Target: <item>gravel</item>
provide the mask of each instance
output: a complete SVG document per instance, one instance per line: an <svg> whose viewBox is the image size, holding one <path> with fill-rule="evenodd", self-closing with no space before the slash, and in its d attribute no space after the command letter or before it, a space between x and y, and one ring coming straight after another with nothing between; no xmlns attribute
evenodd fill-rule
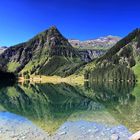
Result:
<svg viewBox="0 0 140 140"><path fill-rule="evenodd" d="M125 126L121 125L117 126L109 126L105 124L96 123L92 122L84 121L66 122L52 135L50 137L49 134L46 132L45 132L39 128L30 121L25 118L11 113L5 112L0 112L0 140L128 140L128 138L132 135Z"/></svg>

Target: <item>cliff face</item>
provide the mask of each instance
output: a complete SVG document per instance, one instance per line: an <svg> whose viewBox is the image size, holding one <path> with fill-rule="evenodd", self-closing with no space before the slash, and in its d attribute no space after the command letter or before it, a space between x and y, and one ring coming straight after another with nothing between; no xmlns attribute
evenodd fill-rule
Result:
<svg viewBox="0 0 140 140"><path fill-rule="evenodd" d="M100 50L96 49L98 50L94 49L96 50L91 49L93 50L89 49L81 49L83 50L78 50L81 57L81 60L85 62L89 62L100 57L106 53L108 51L106 50Z"/></svg>
<svg viewBox="0 0 140 140"><path fill-rule="evenodd" d="M7 48L6 46L2 46L4 47L0 47L0 54L4 52Z"/></svg>
<svg viewBox="0 0 140 140"><path fill-rule="evenodd" d="M55 62L55 59L58 59L58 57L62 57L60 61L64 61L69 64L73 63L74 62L73 59L78 59L80 63L80 59L79 52L75 49L74 49L68 41L68 40L63 37L56 27L51 27L51 28L37 35L33 38L26 42L13 46L9 48L3 53L0 55L0 59L4 61L5 63L0 62L2 66L3 65L6 65L8 70L14 72L28 71L32 74L36 72L38 73L45 74L43 73L51 74L47 72L45 71L51 71L47 69L45 70L46 66L48 68L47 64L51 62L51 61ZM58 65L55 63L53 63L53 65ZM64 63L62 62L61 65L61 67ZM57 69L54 69L55 72L58 68L58 66Z"/></svg>

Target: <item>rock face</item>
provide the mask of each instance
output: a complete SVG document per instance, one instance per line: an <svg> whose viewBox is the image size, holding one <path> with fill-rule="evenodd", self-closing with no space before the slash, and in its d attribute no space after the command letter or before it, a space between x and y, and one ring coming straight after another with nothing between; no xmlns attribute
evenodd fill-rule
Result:
<svg viewBox="0 0 140 140"><path fill-rule="evenodd" d="M79 59L80 61L80 56L78 51L71 46L71 45L66 38L64 38L62 34L59 32L57 28L53 26L49 29L37 35L33 38L26 42L13 46L10 47L0 55L0 59L4 61L5 62L4 65L7 65L7 70L10 66L10 70L14 67L13 71L19 72L23 70L30 71L30 73L34 73L37 72L43 74L50 74L50 72L46 72L50 63L56 67L54 68L52 68L52 73L57 70L57 68L62 66L67 63L70 64L72 64L72 60L69 60L72 59ZM55 63L56 60L60 59L61 57L61 64ZM65 59L68 58L70 58L69 59Z"/></svg>
<svg viewBox="0 0 140 140"><path fill-rule="evenodd" d="M1 48L0 46L0 54L4 52L7 48L6 46L2 46Z"/></svg>
<svg viewBox="0 0 140 140"><path fill-rule="evenodd" d="M88 50L84 49L86 50L79 50L79 55L80 53L81 59L82 61L89 62L97 58L98 58L107 52L107 50L96 50L86 49Z"/></svg>

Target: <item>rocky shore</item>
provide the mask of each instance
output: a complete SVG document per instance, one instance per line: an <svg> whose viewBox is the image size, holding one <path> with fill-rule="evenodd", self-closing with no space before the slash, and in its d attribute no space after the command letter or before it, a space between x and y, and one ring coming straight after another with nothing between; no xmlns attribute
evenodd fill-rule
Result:
<svg viewBox="0 0 140 140"><path fill-rule="evenodd" d="M48 134L44 132L40 129L38 128L28 120L22 117L11 113L5 112L1 112L0 115L0 140L44 140L48 139Z"/></svg>
<svg viewBox="0 0 140 140"><path fill-rule="evenodd" d="M53 139L57 139L64 140L68 139L71 140L128 140L128 139L131 135L131 133L125 127L121 125L117 126L109 126L102 124L95 123L91 122L82 121L79 121L75 122L67 122L62 126L60 128L53 137Z"/></svg>
<svg viewBox="0 0 140 140"><path fill-rule="evenodd" d="M0 140L128 140L131 135L132 135L131 132L129 132L127 128L122 125L116 126L108 126L108 125L91 122L85 121L67 122L62 125L54 134L50 136L47 132L45 132L33 124L33 123L26 119L22 117L11 113L5 112L1 112L0 115Z"/></svg>

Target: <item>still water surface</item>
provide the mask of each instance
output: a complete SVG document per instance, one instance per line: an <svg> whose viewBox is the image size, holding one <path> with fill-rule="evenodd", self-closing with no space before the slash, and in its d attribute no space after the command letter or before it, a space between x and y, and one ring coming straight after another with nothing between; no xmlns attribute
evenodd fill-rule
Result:
<svg viewBox="0 0 140 140"><path fill-rule="evenodd" d="M5 127L13 127L19 123L22 128L16 127L19 129L26 127L27 131L27 124L31 126L30 129L38 129L44 133L45 131L48 135L52 135L56 132L65 124L72 122L78 122L82 121L90 123L94 123L102 125L115 126L122 126L126 128L130 132L134 132L140 130L140 86L135 84L129 83L91 83L85 82L84 86L77 85L73 86L65 83L57 84L33 84L27 82L23 84L17 84L13 86L5 87L0 87L0 129L8 129ZM9 122L14 124L9 124L12 126L8 126ZM7 122L3 122L4 118Z"/></svg>

